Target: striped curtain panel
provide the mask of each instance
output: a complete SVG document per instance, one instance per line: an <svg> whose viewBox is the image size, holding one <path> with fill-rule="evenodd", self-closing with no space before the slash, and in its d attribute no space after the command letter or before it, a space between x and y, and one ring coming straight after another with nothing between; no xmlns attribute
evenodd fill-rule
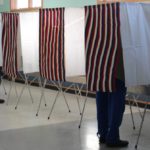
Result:
<svg viewBox="0 0 150 150"><path fill-rule="evenodd" d="M49 80L58 81L64 81L65 79L64 57L64 8L58 8L54 9L44 9L40 10L40 50L39 54L40 64L40 72L41 76Z"/></svg>
<svg viewBox="0 0 150 150"><path fill-rule="evenodd" d="M17 42L18 24L19 16L18 14L6 13L2 13L2 44L3 62L3 69L4 73L10 77L15 78L16 78L17 74Z"/></svg>
<svg viewBox="0 0 150 150"><path fill-rule="evenodd" d="M86 58L86 73L88 89L91 91L111 92L115 90L115 80L118 62L118 58L120 54L121 50L121 46L120 27L120 7L119 3L113 3L111 4L104 4L96 6L89 6L85 7L85 36Z"/></svg>

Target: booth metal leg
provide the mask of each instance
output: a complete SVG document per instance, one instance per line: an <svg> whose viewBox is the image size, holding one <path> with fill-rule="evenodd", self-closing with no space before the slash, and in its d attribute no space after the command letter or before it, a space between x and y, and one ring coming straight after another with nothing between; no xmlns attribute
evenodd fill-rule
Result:
<svg viewBox="0 0 150 150"><path fill-rule="evenodd" d="M6 104L7 106L10 99L10 96L12 89L14 83L15 90L15 93L18 101L18 94L15 82L15 78L12 78L11 82L10 80L10 87L8 97Z"/></svg>
<svg viewBox="0 0 150 150"><path fill-rule="evenodd" d="M48 116L48 120L49 120L53 111L55 105L58 98L59 94L62 94L63 98L64 96L65 103L67 107L69 112L71 112L70 107L69 109L69 105L66 98L64 93L62 89L62 83L60 82L58 82L58 86L54 81L53 84L57 87L58 91L54 101L52 107Z"/></svg>
<svg viewBox="0 0 150 150"><path fill-rule="evenodd" d="M80 93L78 92L77 94L77 86L76 88L74 84L74 88L76 96L78 107L80 115L81 115L81 109L79 101L79 97Z"/></svg>
<svg viewBox="0 0 150 150"><path fill-rule="evenodd" d="M137 149L140 137L143 125L146 113L147 108L147 104L146 103L142 117L142 121L141 122L139 131L138 136L135 147Z"/></svg>
<svg viewBox="0 0 150 150"><path fill-rule="evenodd" d="M55 105L58 97L59 96L59 92L61 91L58 91L54 101L52 107L48 116L48 120L49 120L53 111Z"/></svg>
<svg viewBox="0 0 150 150"><path fill-rule="evenodd" d="M129 99L129 104L131 116L133 127L134 131L135 129L135 124L133 114L131 101Z"/></svg>
<svg viewBox="0 0 150 150"><path fill-rule="evenodd" d="M82 122L84 113L87 100L88 90L86 93L86 98L85 99L83 108L80 121L78 128L80 129L81 127Z"/></svg>
<svg viewBox="0 0 150 150"><path fill-rule="evenodd" d="M12 81L10 81L10 88L8 94L8 96L6 104L8 105L10 98L10 96L12 88Z"/></svg>
<svg viewBox="0 0 150 150"><path fill-rule="evenodd" d="M45 106L47 106L46 102L45 97L44 89L47 82L47 80L45 78L43 85L42 87L42 85L40 77L39 78L39 82L41 89L42 92L41 93L40 101L38 107L37 111L36 116L38 116L40 109L42 101L43 97L44 98Z"/></svg>
<svg viewBox="0 0 150 150"><path fill-rule="evenodd" d="M7 94L6 89L3 81L3 77L1 77L1 83L3 87L5 94L6 96Z"/></svg>
<svg viewBox="0 0 150 150"><path fill-rule="evenodd" d="M20 93L17 103L15 107L16 110L21 100L22 95L25 88L27 88L30 96L31 98L32 105L34 101L33 100L33 99L30 88L28 83L28 79L26 75L25 73L25 83ZM21 74L19 75L22 77L23 81L24 79Z"/></svg>

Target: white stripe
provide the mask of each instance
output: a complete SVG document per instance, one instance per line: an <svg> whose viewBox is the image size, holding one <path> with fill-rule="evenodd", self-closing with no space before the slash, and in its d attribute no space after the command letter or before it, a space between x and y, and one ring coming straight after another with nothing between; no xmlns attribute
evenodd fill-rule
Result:
<svg viewBox="0 0 150 150"><path fill-rule="evenodd" d="M98 20L98 8L96 8L96 20L95 25L96 25L94 29L94 36L92 40L93 40L92 46L91 49L91 53L89 59L89 63L90 61L89 66L88 68L90 69L88 69L87 78L89 82L90 73L91 69L90 70L92 62L92 58L94 47L95 42L96 38L97 31L96 33L98 24L97 22ZM90 87L91 91L93 89L93 85L91 83L91 89ZM94 13L94 12L93 11L93 13ZM91 81L90 80L90 82L91 82Z"/></svg>
<svg viewBox="0 0 150 150"><path fill-rule="evenodd" d="M45 42L46 46L45 56L46 58L46 67L45 65L46 73L46 77L48 77L48 56L49 58L48 54L48 50L49 46L48 47L49 39L49 32L50 34L49 28L50 20L48 19L48 22L46 23L47 25L47 34L46 32L47 37ZM49 17L49 13L50 13L48 10L48 14L47 18L50 18Z"/></svg>
<svg viewBox="0 0 150 150"><path fill-rule="evenodd" d="M14 16L12 19L12 21L14 26L14 30L13 33L14 31L14 36L11 37L14 38L13 45L13 64L12 62L13 66L13 75L16 79L16 72L17 70L16 65L17 57L16 59L17 48L16 50L17 46L16 43L17 45L17 28L18 30L17 25L17 21L18 23L17 18L19 16L15 15Z"/></svg>
<svg viewBox="0 0 150 150"><path fill-rule="evenodd" d="M58 62L59 64L58 60L59 54L58 56L59 48L58 50L59 40L59 35L61 26L60 21L60 19L57 21L59 21L58 25L59 27L57 35L57 45L56 50L57 48L56 53L56 60L57 58L56 62L57 64L56 65L56 69L58 81L59 79L60 81L59 76L59 71ZM59 8L58 13L58 17L60 18L60 12L61 10Z"/></svg>
<svg viewBox="0 0 150 150"><path fill-rule="evenodd" d="M90 7L91 10L91 19L90 19L90 26L88 31L89 34L88 34L87 42L86 42L86 57L88 54L87 53L88 53L89 41L90 40L90 36L91 36L92 21L93 22L93 7ZM87 81L88 81L88 83L87 84L89 83L89 73L87 74ZM92 55L92 51L90 50L89 58L91 58L91 55ZM88 66L88 69L86 71L88 71L89 72L90 69L90 65ZM88 19L88 15L89 15L89 9L87 9L88 10L88 13L86 19ZM87 61L89 62L89 64L90 64L90 61L89 60L86 60L86 63L87 63ZM87 20L86 20L86 24L87 24ZM89 87L89 85L87 85ZM86 58L86 59L88 59ZM91 89L91 87L90 88Z"/></svg>
<svg viewBox="0 0 150 150"><path fill-rule="evenodd" d="M112 14L112 6L113 5L109 4L110 8L110 31L111 29L110 34L110 39L109 43L108 52L106 57L106 61L105 62L103 76L104 74L104 79L103 82L102 80L103 84L104 89L105 87L106 73L106 70L108 65L108 61L110 54L110 49L112 45L112 37L113 27ZM105 89L105 90L106 90L107 89Z"/></svg>
<svg viewBox="0 0 150 150"><path fill-rule="evenodd" d="M56 52L55 46L55 42L56 36L55 38L56 34L56 32L57 28L56 30L57 26L54 26L52 28L54 31L53 44L53 52L52 61L53 59L52 66L53 74L54 80L56 80L55 73L55 63L54 65L55 59L55 55L54 55ZM54 25L56 25L57 19L58 19L57 16L58 18L57 11L58 10L54 10L54 18L53 16L54 20Z"/></svg>
<svg viewBox="0 0 150 150"><path fill-rule="evenodd" d="M62 52L61 57L60 64L57 65L62 66L62 70L61 69L62 75L61 79L63 76L63 80L64 78L63 74L64 76L64 69L63 71L64 64L64 62L62 62L62 58L65 59L63 58L64 54L64 45L63 44L65 43L62 42L64 37L63 36L64 34L62 29L61 29L62 33L61 34L61 46L62 44L61 48L63 49L59 50ZM62 12L61 15L62 13L61 24L64 17L64 12L63 11L65 10L61 9ZM65 28L63 26L61 28ZM61 25L63 25L62 23ZM59 74L60 74L60 73L59 72ZM60 79L59 80L60 82ZM62 64L63 64L63 65L62 65Z"/></svg>
<svg viewBox="0 0 150 150"><path fill-rule="evenodd" d="M51 58L53 56L51 55L52 49L52 42L53 36L52 38L53 34L52 30L51 28L49 43L49 46L50 50L49 54L50 56L49 57ZM51 15L50 14L51 23L50 21L51 27L52 29L53 22L53 16L52 18L53 14L53 10L49 10L49 12ZM51 81L52 77L52 72L51 61L52 59L50 59L50 63L49 64L50 75L49 79L50 78Z"/></svg>
<svg viewBox="0 0 150 150"><path fill-rule="evenodd" d="M100 4L100 23L97 25L101 25L99 26L100 30L100 35L98 45L96 51L95 58L97 59L94 59L94 67L92 68L94 68L93 72L95 76L96 64L96 62L98 58L96 57L98 57L99 49L101 43L102 37L102 7ZM94 82L94 78L93 76L91 83L93 86Z"/></svg>
<svg viewBox="0 0 150 150"><path fill-rule="evenodd" d="M7 25L9 26L8 31L9 36L8 37L8 44L6 44L10 46L9 47L7 50L8 50L9 57L8 55L9 61L7 62L8 64L7 63L8 72L9 76L11 76L11 64L12 66L11 60L12 58L11 53L11 49L10 51L11 47L10 34L11 30L10 29L10 17L8 14L8 24Z"/></svg>
<svg viewBox="0 0 150 150"><path fill-rule="evenodd" d="M44 28L44 32L43 32L43 43L42 44L43 44L43 48L42 48L42 57L43 57L43 62L42 62L43 66L41 66L43 68L42 70L44 71L42 72L43 77L46 77L45 70L46 70L46 65L45 62L46 62L46 56L45 56L46 54L45 54L45 34L46 34L46 10L45 9L43 13L44 13L44 19L43 20L44 21L44 27L43 28ZM44 67L44 68L43 67Z"/></svg>
<svg viewBox="0 0 150 150"><path fill-rule="evenodd" d="M107 8L105 3L105 22L104 26L105 24L105 29L104 42L101 55L100 57L100 61L98 69L98 73L99 77L98 75L97 85L97 89L99 89L99 83L101 78L100 73L101 70L100 69L102 64L103 66L102 62L102 58L103 58L106 45L107 35ZM104 90L105 92L105 89L103 86ZM102 90L103 90L103 89L102 88Z"/></svg>

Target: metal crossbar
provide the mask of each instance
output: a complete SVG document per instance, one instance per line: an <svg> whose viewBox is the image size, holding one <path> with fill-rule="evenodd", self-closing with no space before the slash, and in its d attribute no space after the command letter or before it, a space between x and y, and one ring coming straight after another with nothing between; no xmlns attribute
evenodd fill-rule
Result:
<svg viewBox="0 0 150 150"><path fill-rule="evenodd" d="M16 78L12 78L10 82L9 81L10 85L10 88L8 93L8 97L6 103L8 105L10 99L10 95L12 90L13 84L15 88L15 93L18 101L18 93L16 88L15 79Z"/></svg>
<svg viewBox="0 0 150 150"><path fill-rule="evenodd" d="M33 80L30 81L30 85L28 82L28 77L30 77L26 75L28 74L24 74L24 77L20 72L19 74L20 76L24 82L25 82L23 87L22 88L22 89L18 98L18 100L16 104L15 109L17 109L19 104L21 100L22 95L26 87L28 91L31 99L32 105L34 102L33 97L31 93L30 86L32 83L33 82L38 78L36 77L34 77Z"/></svg>
<svg viewBox="0 0 150 150"><path fill-rule="evenodd" d="M62 84L63 86L63 82L59 82L59 80L57 85L56 83L52 81L54 85L55 85L58 90L57 94L56 95L53 103L49 114L48 117L48 121L51 117L52 113L54 109L54 107L58 98L59 94L63 94L62 95L64 98L66 105L68 109L69 114L71 111L68 103L64 93L63 91Z"/></svg>
<svg viewBox="0 0 150 150"><path fill-rule="evenodd" d="M127 96L128 100L129 99L129 101L131 116L133 125L133 129L135 129L135 124L133 114L132 107L134 103L138 109L139 114L141 118L140 128L139 129L138 136L136 141L135 148L136 150L138 148L139 140L140 140L141 132L142 130L145 117L148 105L150 104L150 102L146 101L140 102L145 105L144 107L144 111L143 112L141 111L139 106L138 103L137 99L139 98L139 95L135 96L134 94L131 99L131 97L131 96L128 95ZM130 98L128 98L128 96L130 97Z"/></svg>
<svg viewBox="0 0 150 150"><path fill-rule="evenodd" d="M87 101L88 91L87 89L86 91L86 95L83 107L81 115L80 122L78 127L80 130L82 122L84 114Z"/></svg>

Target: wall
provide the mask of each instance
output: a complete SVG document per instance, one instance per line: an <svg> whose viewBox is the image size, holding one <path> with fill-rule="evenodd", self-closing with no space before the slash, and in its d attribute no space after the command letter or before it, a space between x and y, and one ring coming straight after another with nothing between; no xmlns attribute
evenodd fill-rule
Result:
<svg viewBox="0 0 150 150"><path fill-rule="evenodd" d="M0 12L10 11L10 0L0 0L0 4L2 2L4 4L0 5Z"/></svg>
<svg viewBox="0 0 150 150"><path fill-rule="evenodd" d="M88 5L95 5L96 4L96 0L44 0L43 5L44 8L49 8L64 7L82 7Z"/></svg>

